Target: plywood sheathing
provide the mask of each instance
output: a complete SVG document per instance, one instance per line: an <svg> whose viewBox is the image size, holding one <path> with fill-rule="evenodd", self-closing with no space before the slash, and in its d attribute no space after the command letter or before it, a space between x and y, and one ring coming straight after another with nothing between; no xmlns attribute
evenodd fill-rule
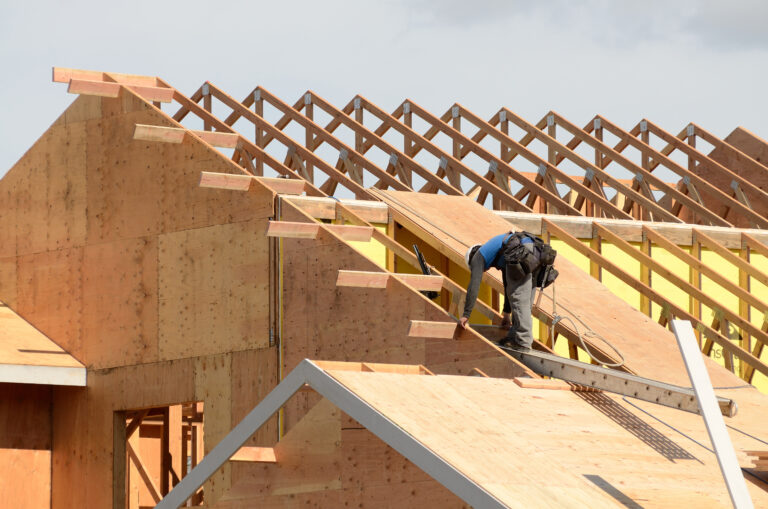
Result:
<svg viewBox="0 0 768 509"><path fill-rule="evenodd" d="M639 408L633 401L613 395L519 388L512 380L451 376L421 377L376 373L337 371L330 374L405 431L512 507L603 506L622 502L614 498L605 502L603 491L593 500L588 500L596 487L615 497L617 493L645 507L673 507L682 504L699 507L730 507L730 501L715 455L699 444L709 445L707 432L700 416L644 402ZM747 455L740 451L754 448L759 441L733 429L731 434L743 465L748 466ZM756 508L768 502L768 493L762 484L746 476ZM728 419L733 427L751 434L755 428L742 427L743 420ZM748 411L751 422L762 422L750 407Z"/></svg>
<svg viewBox="0 0 768 509"><path fill-rule="evenodd" d="M268 346L268 260L265 224L273 212L274 193L257 181L244 193L198 188L200 171L241 174L240 168L193 135L177 146L132 140L135 123L179 127L175 122L131 92L123 89L117 99L80 96L0 182L0 233L0 298L65 350L89 367L89 385L86 391L55 390L53 398L53 438L51 496L53 507L99 507L113 499L113 428L116 411L204 400L207 450L277 383L277 352ZM276 419L250 441L255 445L272 445L277 437ZM229 472L223 472L211 482L208 496L212 502L229 482Z"/></svg>
<svg viewBox="0 0 768 509"><path fill-rule="evenodd" d="M35 367L42 366L83 368L79 362L26 321L21 318L2 302L0 302L0 364L18 365Z"/></svg>
<svg viewBox="0 0 768 509"><path fill-rule="evenodd" d="M768 142L747 130L742 127L737 127L723 140L741 152L762 165L768 167ZM764 178L754 183L763 189L767 189Z"/></svg>
<svg viewBox="0 0 768 509"><path fill-rule="evenodd" d="M242 464L245 475L216 505L217 509L242 509L252 507L277 507L305 505L320 507L356 507L379 506L386 500L388 505L407 508L432 507L467 507L461 500L370 432L348 417L326 399L320 399L275 447L277 464Z"/></svg>
<svg viewBox="0 0 768 509"><path fill-rule="evenodd" d="M273 193L257 182L247 194L198 188L200 171L213 170L223 173L242 173L237 165L196 138L188 135L183 143L174 145L132 140L135 123L178 127L175 122L128 90L123 90L117 99L80 96L0 182L0 193L10 199L0 203L0 214L11 210L16 223L4 222L0 230L8 242L0 243L0 298L87 366L100 368L181 357L200 346L205 354L263 346L266 329L264 306L255 301L264 297L266 247L245 239L262 226L248 222L272 215ZM225 324L218 329L197 327L191 335L181 324L184 317L195 317L196 323ZM157 336L187 332L188 345L170 343L161 347ZM186 254L198 258L179 268L174 257ZM159 312L176 314L175 320L160 321ZM160 290L165 290L165 305L160 305ZM253 290L256 300L244 296ZM218 226L229 223L244 223L238 226ZM209 293L198 292L205 285ZM253 327L263 332L255 335Z"/></svg>
<svg viewBox="0 0 768 509"><path fill-rule="evenodd" d="M51 470L51 388L47 386L20 384L0 384L0 498L4 504L15 500L13 507L24 509L47 507L50 502Z"/></svg>
<svg viewBox="0 0 768 509"><path fill-rule="evenodd" d="M229 351L263 348L269 346L268 324L269 308L269 262L268 243L264 235L267 219L256 219L251 221L213 226L161 235L159 239L159 353L160 360Z"/></svg>
<svg viewBox="0 0 768 509"><path fill-rule="evenodd" d="M566 314L565 309L571 310L591 328L617 346L626 359L626 366L634 372L642 376L683 386L690 384L671 332L633 308L563 256L559 256L555 265L560 274L555 284L559 313ZM426 242L438 243L457 261L461 261L468 246L484 242L493 236L517 228L492 212L466 198L389 191L380 193L385 198L391 196L390 206L406 215L409 220L421 228ZM715 386L740 386L744 383L737 377L708 358L706 363ZM544 297L542 307L551 312L551 300ZM488 273L500 283L501 275L493 269ZM545 293L551 296L551 290Z"/></svg>
<svg viewBox="0 0 768 509"><path fill-rule="evenodd" d="M768 167L759 168L761 165L754 165L754 161L748 163L745 159L749 158L760 162L758 158L762 158L762 166L768 164L768 146L761 140L742 128L736 128L724 141L732 146L741 153L722 147L716 147L708 154L708 158L724 166L736 174L744 178L764 191L768 191ZM723 172L717 170L712 163L706 160L696 165L695 170L697 174L728 194L732 194L731 181ZM749 189L743 189L745 194L755 212L763 216L768 215L768 202L760 195ZM750 227L750 222L738 212L732 212L726 217L734 226ZM701 194L705 203L712 203L711 194L702 189Z"/></svg>
<svg viewBox="0 0 768 509"><path fill-rule="evenodd" d="M768 143L743 128L737 127L723 140L734 147L738 152L721 147L717 147L710 152L708 157L718 162L740 176L748 179L752 183L763 190L768 191ZM768 205L763 198L756 199L751 193L747 192L747 196L750 200L750 204L754 207L756 211L764 215L768 212ZM701 168L704 175L709 177L711 172L705 167ZM726 186L730 186L730 182L723 182Z"/></svg>

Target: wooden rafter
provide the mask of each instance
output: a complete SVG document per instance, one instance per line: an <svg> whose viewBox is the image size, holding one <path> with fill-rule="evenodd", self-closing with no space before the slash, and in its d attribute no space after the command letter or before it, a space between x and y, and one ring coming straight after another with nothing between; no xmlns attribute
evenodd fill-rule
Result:
<svg viewBox="0 0 768 509"><path fill-rule="evenodd" d="M327 176L348 189L359 199L371 199L372 195L362 186L337 169L331 166L301 144L292 139L254 112L212 84L207 84L211 95L241 117L250 122L280 143L287 148L293 147L296 153L303 161L312 163L314 167L324 172ZM191 97L192 101L203 99L202 89ZM396 185L404 187L399 181L393 179ZM288 110L292 109L286 106ZM305 117L299 114L301 118Z"/></svg>
<svg viewBox="0 0 768 509"><path fill-rule="evenodd" d="M594 130L594 120L583 130L579 128L557 113L551 111L535 126L542 130L545 126L550 115L556 125L566 130L573 138L565 146L568 150L572 151L582 143L586 144L594 148L600 155L601 164L603 169L611 162L615 162L635 175L642 175L643 179L672 198L678 203L685 206L702 218L714 225L725 226L732 226L729 222L694 199L664 181L646 169L634 163L599 139L588 134ZM562 154L558 154L556 160L557 165L566 157ZM533 135L527 135L521 142L535 139Z"/></svg>
<svg viewBox="0 0 768 509"><path fill-rule="evenodd" d="M305 138L311 141L308 146L303 147L303 151L311 153L324 142L346 156L342 159L349 160L352 164L369 172L384 182L390 187L396 190L410 190L410 187L390 175L354 150L293 107L288 105L262 87L258 87L239 104L247 110L255 101L254 96L258 96L282 113L283 117L274 125L273 129L282 130L293 121L304 128L306 132L313 133L311 137ZM243 114L243 109L234 107L228 104L234 111L225 119L225 123L230 125L237 121ZM265 148L277 137L272 133L267 136L263 142ZM316 165L315 159L307 157L305 153L299 155L309 163ZM221 91L213 87L214 95L221 100ZM295 152L300 152L297 146L293 145ZM358 184L362 187L362 175ZM311 180L307 171L307 179ZM305 104L304 99L301 104Z"/></svg>
<svg viewBox="0 0 768 509"><path fill-rule="evenodd" d="M567 185L582 198L588 198L594 203L600 205L610 218L631 219L631 216L627 214L605 198L605 196L586 186L537 155L530 150L499 130L493 128L493 126L459 104L456 104L441 117L445 123L450 117L457 107L460 116L470 121L478 130L478 134L482 133L494 138L505 146L510 154L513 153L522 157L544 169L550 182L554 176L558 181ZM598 174L603 172L585 161L581 160L587 170L591 170ZM611 180L613 177L600 175L606 181L615 185ZM479 143L477 134L471 139L475 143ZM658 207L662 212L666 212L653 201L652 205ZM498 121L498 113L494 118ZM468 152L469 146L463 150ZM552 190L553 183L548 187ZM511 118L518 119L513 114Z"/></svg>
<svg viewBox="0 0 768 509"><path fill-rule="evenodd" d="M736 194L747 191L757 199L768 202L768 193L763 190L750 181L719 163L700 151L690 144L683 142L679 135L684 135L686 140L700 135L703 139L714 141L718 146L727 147L744 157L745 161L753 161L753 169L765 172L766 168L739 151L724 142L720 142L715 138L702 130L698 131L692 123L676 137L644 118L645 125L648 131L668 144L660 152L667 155L676 150L682 152L696 163L704 165L708 168L716 171L731 183L729 190ZM640 132L640 123L629 132L636 137ZM655 160L651 166L652 170L660 163ZM742 199L736 198L748 207L748 201Z"/></svg>
<svg viewBox="0 0 768 509"><path fill-rule="evenodd" d="M625 196L627 201L639 202L657 220L676 222L682 221L660 205L659 205L651 193L640 193L605 171L604 167L589 162L568 147L559 143L556 139L506 108L502 108L489 122L492 125L500 124L502 116L526 132L526 135L543 143L554 153L552 165L556 165L566 159L574 163L585 171L585 182L600 190L605 184L609 185L619 193ZM586 197L580 193L574 204L575 208L581 208ZM520 154L516 151L509 151L510 161ZM629 217L625 210L622 210L624 217ZM593 200L594 205L600 204ZM510 137L505 136L505 141ZM523 146L521 142L517 144Z"/></svg>
<svg viewBox="0 0 768 509"><path fill-rule="evenodd" d="M646 156L657 162L662 163L664 167L679 175L683 179L688 178L690 182L711 195L725 210L725 214L719 214L723 219L729 210L733 210L741 214L753 224L761 228L768 228L768 220L710 183L695 173L681 166L632 135L601 116L597 116L600 120L602 126L616 136L620 141L614 149L619 152L628 146L632 146ZM593 123L589 123L584 130L591 131Z"/></svg>
<svg viewBox="0 0 768 509"><path fill-rule="evenodd" d="M487 150L464 135L455 127L443 121L412 101L407 99L411 111L431 126L424 136L429 141L440 131L453 140L455 144L464 147L471 146L471 152L483 159L490 165L494 162L503 174L513 179L549 205L558 213L566 215L582 215L579 211L574 208L557 193L543 187L539 186L522 176L514 169L498 157L492 154ZM403 115L403 105L401 104L392 115L397 118ZM460 149L455 151L455 156L460 154Z"/></svg>
<svg viewBox="0 0 768 509"><path fill-rule="evenodd" d="M410 145L409 156L414 157L419 151L424 150L439 160L437 174L439 178L448 177L455 187L459 188L460 180L459 175L465 177L486 192L492 195L499 203L512 210L531 212L531 209L508 193L496 183L490 181L469 168L451 154L447 153L425 138L394 116L389 114L364 98L358 95L341 110L348 115L357 115L363 111L373 114L381 123L379 127L372 132L375 137L383 137L390 129L399 132ZM365 153L372 145L372 141L367 141L361 144L361 152ZM334 120L328 124L327 129L335 129L334 124L342 121ZM423 191L431 191L429 182ZM403 115L405 119L413 113L409 113Z"/></svg>
<svg viewBox="0 0 768 509"><path fill-rule="evenodd" d="M367 144L365 151L356 150L362 157L372 145L389 155L395 154L398 163L403 169L416 174L423 178L429 184L434 184L435 191L440 190L450 195L462 195L461 189L445 182L434 173L419 164L404 152L399 150L369 130L362 124L353 119L324 99L311 91L307 91L301 100L294 104L294 109L300 111L310 105L315 105L328 114L336 121L327 125L323 130L332 135L338 127L343 125L365 140L371 140L373 144ZM322 138L314 145L315 150L324 143L326 139ZM412 184L409 180L402 182L412 189Z"/></svg>

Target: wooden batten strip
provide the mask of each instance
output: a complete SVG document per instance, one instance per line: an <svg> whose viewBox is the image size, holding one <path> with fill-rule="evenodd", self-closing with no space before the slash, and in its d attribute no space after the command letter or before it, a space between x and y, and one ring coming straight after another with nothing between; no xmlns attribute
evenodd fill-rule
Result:
<svg viewBox="0 0 768 509"><path fill-rule="evenodd" d="M337 286L367 288L386 288L392 276L399 278L408 285L420 291L438 291L442 289L444 277L438 276L411 274L392 274L384 272L353 271L343 270L339 270L337 281Z"/></svg>
<svg viewBox="0 0 768 509"><path fill-rule="evenodd" d="M223 189L241 191L248 191L254 179L253 177L246 175L228 174L212 172L201 172L201 176L199 186L204 188Z"/></svg>
<svg viewBox="0 0 768 509"><path fill-rule="evenodd" d="M104 73L101 71L94 71L80 70L65 68L53 67L52 72L52 81L60 83L68 83L73 79L95 81L102 81L104 77Z"/></svg>
<svg viewBox="0 0 768 509"><path fill-rule="evenodd" d="M204 131L194 130L193 133L201 138L206 142L215 147L224 148L236 148L240 139L240 135L235 133Z"/></svg>
<svg viewBox="0 0 768 509"><path fill-rule="evenodd" d="M408 332L408 337L453 339L457 334L457 330L460 326L454 322L443 322L423 321L411 320Z"/></svg>
<svg viewBox="0 0 768 509"><path fill-rule="evenodd" d="M324 227L325 227L346 241L358 241L367 242L371 240L373 233L373 227L361 226L341 225L325 224Z"/></svg>
<svg viewBox="0 0 768 509"><path fill-rule="evenodd" d="M239 449L230 459L230 461L267 463L276 463L277 461L274 447L266 447L244 446Z"/></svg>
<svg viewBox="0 0 768 509"><path fill-rule="evenodd" d="M172 143L182 143L188 130L181 128L136 124L134 135L134 139L148 141ZM239 134L233 133L191 130L190 131L207 143L215 147L226 148L236 148L240 138Z"/></svg>
<svg viewBox="0 0 768 509"><path fill-rule="evenodd" d="M185 129L161 126L148 125L140 124L136 124L134 132L133 139L137 140L157 142L161 142L179 144L183 142L186 133Z"/></svg>
<svg viewBox="0 0 768 509"><path fill-rule="evenodd" d="M390 274L383 272L352 271L348 270L339 270L336 285L342 287L373 288L386 288L390 278Z"/></svg>
<svg viewBox="0 0 768 509"><path fill-rule="evenodd" d="M269 221L267 229L267 237L294 238L306 238L315 239L320 228L320 224L316 223L306 223L282 221Z"/></svg>
<svg viewBox="0 0 768 509"><path fill-rule="evenodd" d="M394 275L410 286L420 291L440 291L443 286L444 280L443 276L434 275L412 274L398 274L400 273Z"/></svg>
<svg viewBox="0 0 768 509"><path fill-rule="evenodd" d="M281 221L270 221L267 230L267 236L287 238L316 238L318 232L321 226L325 228L347 241L370 241L372 236L373 227L308 223Z"/></svg>
<svg viewBox="0 0 768 509"><path fill-rule="evenodd" d="M279 194L296 195L300 195L306 191L306 183L304 180L283 178L265 177L257 177L257 180L265 185L275 192Z"/></svg>
<svg viewBox="0 0 768 509"><path fill-rule="evenodd" d="M122 85L118 83L75 79L71 79L69 83L68 92L74 94L91 95L114 98L118 97L121 86L125 86L148 101L170 103L173 99L174 90L169 88L133 85Z"/></svg>
<svg viewBox="0 0 768 509"><path fill-rule="evenodd" d="M76 94L89 95L104 97L115 98L119 96L121 84L98 81L72 79L69 83L68 89L68 93Z"/></svg>

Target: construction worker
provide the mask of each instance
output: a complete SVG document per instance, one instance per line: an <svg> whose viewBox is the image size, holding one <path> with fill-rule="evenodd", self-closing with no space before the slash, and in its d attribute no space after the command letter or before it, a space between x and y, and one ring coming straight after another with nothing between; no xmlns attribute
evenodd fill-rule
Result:
<svg viewBox="0 0 768 509"><path fill-rule="evenodd" d="M502 273L505 297L501 325L508 328L507 336L498 344L521 349L530 349L533 343L532 316L532 305L536 287L548 286L558 274L552 267L556 252L540 238L525 232L510 232L495 236L482 245L477 244L469 248L465 255L465 261L471 272L463 314L459 322L465 329L476 301L483 273L492 267L499 269Z"/></svg>

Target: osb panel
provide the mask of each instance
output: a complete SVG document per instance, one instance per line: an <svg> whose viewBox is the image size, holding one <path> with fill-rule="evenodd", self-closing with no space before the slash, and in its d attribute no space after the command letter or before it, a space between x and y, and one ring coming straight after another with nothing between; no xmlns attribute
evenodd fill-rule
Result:
<svg viewBox="0 0 768 509"><path fill-rule="evenodd" d="M85 357L91 368L100 368L157 361L158 312L157 287L157 241L154 236L92 245L84 249L83 282L83 340Z"/></svg>
<svg viewBox="0 0 768 509"><path fill-rule="evenodd" d="M104 118L88 121L89 156L88 161L88 219L89 235L100 240L141 236L244 220L255 217L269 217L272 213L272 193L264 191L258 200L253 193L237 193L199 188L199 180L201 171L240 173L236 165L217 151L198 140L187 137L182 145L132 140L136 123L167 126L177 126L169 118L143 102L124 94L121 99L103 99Z"/></svg>
<svg viewBox="0 0 768 509"><path fill-rule="evenodd" d="M82 362L83 354L81 337L82 287L81 269L83 253L82 248L74 248L21 256L18 261L17 313L69 353Z"/></svg>
<svg viewBox="0 0 768 509"><path fill-rule="evenodd" d="M232 429L232 387L231 382L232 354L223 354L196 358L195 363L195 392L196 400L204 402L204 453L208 454ZM206 504L213 504L230 486L230 467L227 463L207 480L204 486Z"/></svg>
<svg viewBox="0 0 768 509"><path fill-rule="evenodd" d="M16 309L17 295L17 283L16 258L0 258L0 301L13 309Z"/></svg>
<svg viewBox="0 0 768 509"><path fill-rule="evenodd" d="M269 298L268 293L268 243L265 236L266 220L256 220L248 222L215 226L162 235L159 241L159 354L161 359L166 359L266 347L268 343Z"/></svg>
<svg viewBox="0 0 768 509"><path fill-rule="evenodd" d="M6 507L12 507L16 509L37 509L51 507L51 450L7 449L0 449L0 499Z"/></svg>

